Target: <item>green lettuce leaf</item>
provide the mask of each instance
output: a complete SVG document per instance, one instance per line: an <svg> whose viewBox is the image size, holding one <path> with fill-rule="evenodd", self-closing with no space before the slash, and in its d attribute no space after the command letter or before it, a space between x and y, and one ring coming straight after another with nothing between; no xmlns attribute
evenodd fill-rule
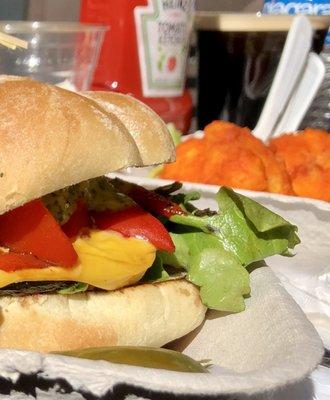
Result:
<svg viewBox="0 0 330 400"><path fill-rule="evenodd" d="M187 279L201 288L201 298L204 304L211 308L224 311L235 312L244 310L244 296L249 295L249 275L244 267L252 263L276 254L291 255L290 249L300 242L296 233L298 228L258 203L227 188L221 188L216 197L219 207L219 212L215 214L199 216L195 213L186 215L175 215L170 218L171 224L171 236L177 249L172 254L160 252L163 263L178 268L184 268L188 273Z"/></svg>
<svg viewBox="0 0 330 400"><path fill-rule="evenodd" d="M290 249L293 249L300 241L297 235L297 227L291 224L280 216L276 214L254 201L227 188L223 187L219 191L216 197L220 210L218 214L210 216L199 217L193 214L189 215L176 215L171 217L171 221L176 223L201 229L204 233L211 233L217 236L223 244L225 249L236 256L240 261L242 265L246 266L252 262L261 260L267 257L277 254L289 256L291 255Z"/></svg>
<svg viewBox="0 0 330 400"><path fill-rule="evenodd" d="M88 288L89 285L86 283L79 282L75 282L71 285L65 288L58 290L57 293L64 295L69 295L81 292L85 292Z"/></svg>
<svg viewBox="0 0 330 400"><path fill-rule="evenodd" d="M190 231L179 233L170 233L177 250L173 253L168 253L162 252L161 255L165 264L183 268L188 272L187 279L201 288L200 293L203 303L209 308L232 312L244 311L244 295L250 294L249 278L249 274L236 258L235 256L225 250L222 243L216 236L202 232L194 231Z"/></svg>
<svg viewBox="0 0 330 400"><path fill-rule="evenodd" d="M177 129L173 123L169 123L168 122L167 127L171 135L173 141L176 147L181 141L182 135L182 132Z"/></svg>
<svg viewBox="0 0 330 400"><path fill-rule="evenodd" d="M167 126L169 132L171 136L175 146L178 146L179 143L181 143L182 136L182 132L177 129L173 123L168 123ZM162 171L164 167L162 163L161 165L159 165L149 171L148 176L150 178L156 178Z"/></svg>

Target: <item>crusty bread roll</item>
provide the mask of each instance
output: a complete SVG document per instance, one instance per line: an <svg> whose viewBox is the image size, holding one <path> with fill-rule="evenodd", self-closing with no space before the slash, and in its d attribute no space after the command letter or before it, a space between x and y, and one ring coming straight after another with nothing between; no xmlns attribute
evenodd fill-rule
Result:
<svg viewBox="0 0 330 400"><path fill-rule="evenodd" d="M1 316L0 343L0 348L13 348L49 352L101 346L122 345L161 346L188 333L201 324L204 318L206 308L201 303L199 296L199 290L192 284L182 279L160 283L139 285L110 292L91 292L69 295L44 294L21 297L0 297Z"/></svg>
<svg viewBox="0 0 330 400"><path fill-rule="evenodd" d="M82 94L94 100L107 111L116 115L125 126L133 137L139 149L143 163L149 165L160 163L160 158L167 162L174 161L175 148L172 140L164 122L158 117L156 113L145 104L131 96L109 91L96 91L94 92L83 92Z"/></svg>
<svg viewBox="0 0 330 400"><path fill-rule="evenodd" d="M106 100L106 106L101 106L91 99L72 92L25 78L0 75L0 147L1 151L0 166L0 214L58 189L129 166L138 166L164 162L174 158L174 146L163 122L147 107L126 96L116 95ZM206 309L202 304L197 287L184 280L172 280L161 283L139 285L110 292L90 292L71 295L43 294L18 297L0 297L0 347L44 351L59 351L90 347L117 345L136 345L161 346L191 331L203 321ZM113 106L108 105L113 98Z"/></svg>
<svg viewBox="0 0 330 400"><path fill-rule="evenodd" d="M0 166L0 214L55 190L129 166L140 166L144 165L138 148L131 135L117 117L90 99L60 88L24 78L1 76L0 81L0 147L1 151ZM172 159L174 153L169 135L163 131L165 148L152 148L152 153L156 155L159 163ZM157 121L154 125L152 117L146 127L146 136L155 129L158 136L159 117L154 117Z"/></svg>

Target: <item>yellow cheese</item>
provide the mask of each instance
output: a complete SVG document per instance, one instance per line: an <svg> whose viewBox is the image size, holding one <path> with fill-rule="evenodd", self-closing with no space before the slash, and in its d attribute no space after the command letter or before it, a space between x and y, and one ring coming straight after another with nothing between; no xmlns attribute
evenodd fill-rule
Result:
<svg viewBox="0 0 330 400"><path fill-rule="evenodd" d="M24 269L11 272L7 272L0 270L0 288L13 283L28 281L75 281L87 283L99 288L107 290L113 290L136 282L141 279L146 270L151 266L155 258L156 250L153 245L143 240L132 238L125 238L115 232L103 231L92 231L89 237L78 238L73 245L78 255L79 261L78 265L72 268L52 267L40 269Z"/></svg>

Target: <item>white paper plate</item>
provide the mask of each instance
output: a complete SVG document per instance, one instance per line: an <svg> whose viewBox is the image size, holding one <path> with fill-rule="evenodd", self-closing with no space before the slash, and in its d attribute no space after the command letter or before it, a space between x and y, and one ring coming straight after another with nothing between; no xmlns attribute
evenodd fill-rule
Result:
<svg viewBox="0 0 330 400"><path fill-rule="evenodd" d="M90 396L105 396L102 398L167 400L180 398L205 400L228 394L240 396L246 395L253 396L285 387L289 389L294 387L312 371L320 361L323 353L323 345L313 326L306 318L300 308L287 293L282 284L267 266L251 272L252 295L246 302L246 312L227 315L217 312L210 312L203 326L185 338L174 343L177 348L196 359L211 359L214 364L209 374L180 373L121 365L98 361L81 360L67 357L20 351L8 350L0 350L0 376L10 382L9 387L24 381L26 387L38 386L47 392L48 388L60 387L69 393L87 392ZM294 216L303 213L304 218L323 218L324 209L310 210L310 205L288 203L288 208L284 207L284 203L271 199L272 208L281 207ZM295 262L295 258L285 258L281 267L277 257L272 260L273 268L282 271L286 268L296 269ZM202 206L214 206L211 188L200 202ZM139 182L146 185L156 183L144 180ZM303 240L306 234L303 229L300 233ZM308 273L308 262L303 270ZM308 388L312 388L311 383L307 381ZM301 262L306 254L302 247L303 254ZM270 201L267 194L265 201Z"/></svg>

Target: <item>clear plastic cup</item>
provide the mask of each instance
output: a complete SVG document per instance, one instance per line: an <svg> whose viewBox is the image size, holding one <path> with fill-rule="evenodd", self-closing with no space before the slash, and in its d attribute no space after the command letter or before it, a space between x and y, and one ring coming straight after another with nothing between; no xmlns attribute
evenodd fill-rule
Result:
<svg viewBox="0 0 330 400"><path fill-rule="evenodd" d="M77 23L55 22L35 22L14 21L12 22L0 22L0 31L28 41L28 49L20 49L12 50L0 45L0 74L27 76L43 82L58 84L69 89L78 90L88 90L92 81L93 75L98 59L105 32L107 31L107 26Z"/></svg>

